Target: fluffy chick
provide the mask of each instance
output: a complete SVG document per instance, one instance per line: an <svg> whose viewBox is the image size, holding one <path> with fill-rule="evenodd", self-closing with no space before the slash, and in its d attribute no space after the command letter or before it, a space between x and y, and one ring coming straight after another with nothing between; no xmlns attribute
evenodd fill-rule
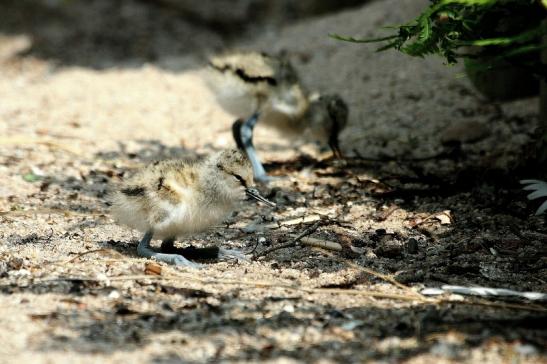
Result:
<svg viewBox="0 0 547 364"><path fill-rule="evenodd" d="M252 140L253 129L258 121L265 125L275 128L288 137L296 137L319 142L325 145L329 145L337 157L341 156L338 140L339 134L346 125L348 116L347 104L337 95L310 95L303 87L294 68L287 59L256 52L234 52L211 58L210 67L207 78L208 84L215 93L221 106L237 117L248 117L245 121L239 120L234 123L233 132L237 145L246 152L252 164L255 180L268 181L266 173L256 154Z"/></svg>
<svg viewBox="0 0 547 364"><path fill-rule="evenodd" d="M171 160L156 162L144 168L127 181L113 194L111 212L118 222L145 233L136 250L140 256L152 258L171 264L196 267L197 265L180 255L159 253L151 249L150 244L152 238L162 239L162 251L172 250L175 238L203 231L221 222L247 195L274 207L274 204L265 199L252 187L253 181L252 169L248 159L237 150L233 149L218 153L200 162L188 162L180 160ZM220 248L220 256L242 256L236 252Z"/></svg>

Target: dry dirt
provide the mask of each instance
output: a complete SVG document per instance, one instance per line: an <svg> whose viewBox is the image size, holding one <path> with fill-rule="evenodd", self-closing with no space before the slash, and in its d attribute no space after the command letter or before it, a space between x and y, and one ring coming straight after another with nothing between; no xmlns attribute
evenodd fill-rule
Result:
<svg viewBox="0 0 547 364"><path fill-rule="evenodd" d="M5 1L0 8L0 108L0 363L94 363L313 362L322 363L385 362L438 363L446 362L525 363L545 362L547 306L520 300L484 300L456 295L428 298L417 294L423 288L452 284L547 292L546 246L547 230L544 219L531 216L534 209L518 186L518 179L535 176L513 173L532 139L537 122L537 98L497 105L486 101L471 88L458 67L446 67L437 59L410 59L395 52L375 53L373 47L341 43L328 38L326 34L375 35L381 25L399 23L416 14L426 1L382 0L343 12L304 20L233 39L143 1L95 1L61 16L53 0L30 8L28 2ZM225 225L183 242L199 246L214 243L259 253L305 230L312 223L296 223L279 227L271 223L319 215L324 219L312 236L344 245L342 253L301 246L281 249L251 262L212 262L200 271L161 266L161 276L136 255L137 232L118 226L109 218L106 194L126 175L143 163L162 158L199 155L232 145L230 126L233 119L218 106L200 78L205 56L227 46L289 53L309 89L340 93L351 107L350 124L342 136L342 147L349 158L344 162L331 160L308 144L294 147L258 127L256 143L271 173L281 177L262 191L280 205L276 210L249 204L233 215Z"/></svg>

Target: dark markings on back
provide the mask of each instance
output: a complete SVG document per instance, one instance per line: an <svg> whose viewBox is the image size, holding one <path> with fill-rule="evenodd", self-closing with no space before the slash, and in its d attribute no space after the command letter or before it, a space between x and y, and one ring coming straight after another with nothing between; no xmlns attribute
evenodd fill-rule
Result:
<svg viewBox="0 0 547 364"><path fill-rule="evenodd" d="M129 196L144 196L145 192L145 188L143 187L127 187L129 188L122 189L121 192L126 195Z"/></svg>
<svg viewBox="0 0 547 364"><path fill-rule="evenodd" d="M228 65L221 67L215 66L214 64L210 63L211 66L219 71L225 73L223 72L229 71L234 73L245 82L254 83L265 82L272 86L277 86L277 81L275 78L267 76L251 76L245 73L244 69L238 68L234 68Z"/></svg>
<svg viewBox="0 0 547 364"><path fill-rule="evenodd" d="M158 183L157 190L159 191L163 186L164 181L164 177L160 177L158 181Z"/></svg>

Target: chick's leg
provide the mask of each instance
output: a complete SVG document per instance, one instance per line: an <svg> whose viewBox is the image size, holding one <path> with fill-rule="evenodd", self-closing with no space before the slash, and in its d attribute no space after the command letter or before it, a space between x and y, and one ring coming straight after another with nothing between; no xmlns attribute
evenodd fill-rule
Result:
<svg viewBox="0 0 547 364"><path fill-rule="evenodd" d="M168 254L160 253L155 251L150 247L150 243L152 239L153 235L153 231L148 231L139 243L137 248L137 252L139 256L148 258L152 258L164 263L180 266L195 268L199 268L201 266L198 264L190 261L180 255L174 254ZM172 240L170 244L173 244Z"/></svg>
<svg viewBox="0 0 547 364"><path fill-rule="evenodd" d="M253 144L253 130L259 118L259 113L257 112L245 121L237 120L233 125L233 135L238 147L244 150L252 165L255 180L263 182L267 182L269 179L264 168L257 155L256 150Z"/></svg>

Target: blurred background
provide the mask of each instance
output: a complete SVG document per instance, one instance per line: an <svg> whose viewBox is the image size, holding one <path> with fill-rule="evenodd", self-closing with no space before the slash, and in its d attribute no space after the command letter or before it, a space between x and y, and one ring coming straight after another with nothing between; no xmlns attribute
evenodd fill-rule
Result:
<svg viewBox="0 0 547 364"><path fill-rule="evenodd" d="M206 1L176 0L36 0L4 0L0 5L1 16L0 31L6 35L26 35L30 43L22 53L56 61L60 64L102 68L125 63L129 65L157 61L169 56L187 54L198 51L221 49L236 41L270 31L274 31L282 26L307 18L362 4L366 0L305 0L301 1L279 0L228 0Z"/></svg>

